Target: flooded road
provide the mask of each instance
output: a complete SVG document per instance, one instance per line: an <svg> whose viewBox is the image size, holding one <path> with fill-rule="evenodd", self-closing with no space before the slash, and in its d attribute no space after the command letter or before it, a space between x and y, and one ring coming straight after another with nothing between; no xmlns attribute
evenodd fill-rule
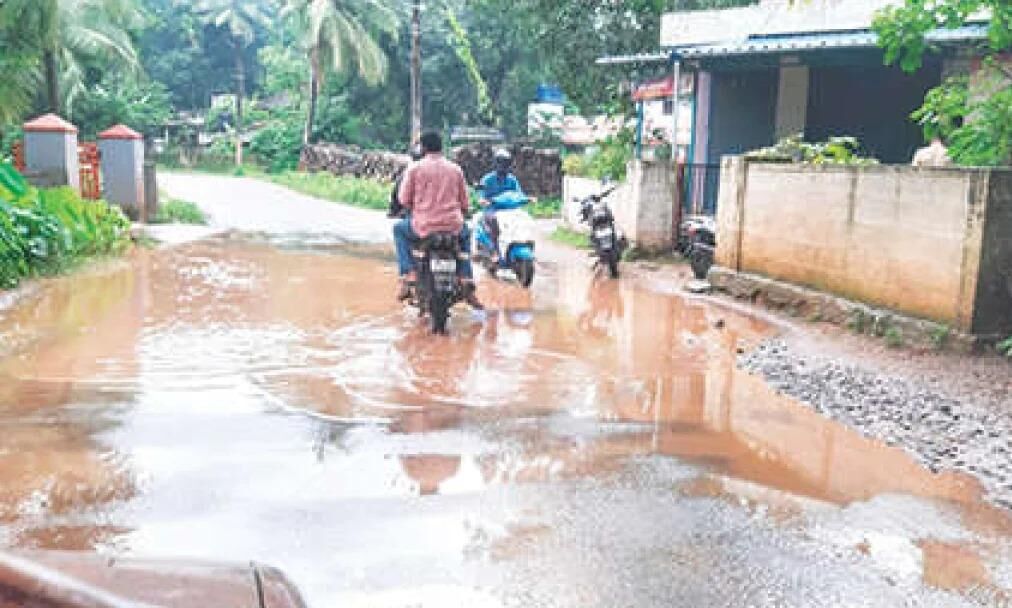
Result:
<svg viewBox="0 0 1012 608"><path fill-rule="evenodd" d="M483 281L479 292L490 312L455 311L450 338L431 337L411 313L394 304L392 263L368 249L232 237L161 251L141 251L124 263L46 284L40 295L0 314L0 546L67 549L149 557L189 557L270 563L286 571L314 606L424 607L805 606L1007 606L1012 588L1012 516L983 502L975 479L950 473L931 474L903 452L863 438L781 395L735 367L737 354L771 333L763 322L701 302L650 292L629 283L596 279L580 264L547 265L530 294L506 282Z"/></svg>

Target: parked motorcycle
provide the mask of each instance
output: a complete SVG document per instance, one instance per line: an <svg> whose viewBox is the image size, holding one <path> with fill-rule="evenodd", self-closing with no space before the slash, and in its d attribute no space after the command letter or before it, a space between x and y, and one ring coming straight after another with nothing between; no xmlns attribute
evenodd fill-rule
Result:
<svg viewBox="0 0 1012 608"><path fill-rule="evenodd" d="M619 278L619 264L623 254L628 245L627 239L616 226L614 216L606 200L616 189L617 185L607 189L602 193L589 196L582 200L575 199L580 205L581 221L589 225L591 230L590 240L593 250L593 254L596 259L595 268L606 268L611 278Z"/></svg>
<svg viewBox="0 0 1012 608"><path fill-rule="evenodd" d="M455 233L434 233L416 243L413 250L418 276L412 303L419 308L420 316L428 316L433 334L445 334L451 308L464 299L463 286L458 275L458 267L462 257L466 255L460 248L459 235Z"/></svg>
<svg viewBox="0 0 1012 608"><path fill-rule="evenodd" d="M535 222L525 208L533 199L520 192L505 192L491 200L490 208L495 210L499 228L498 252L496 251L488 227L479 215L475 220L473 230L475 237L472 259L484 267L494 278L500 270L511 270L522 287L529 288L534 280L535 270L535 239L537 231ZM480 194L481 189L479 185L476 189Z"/></svg>
<svg viewBox="0 0 1012 608"><path fill-rule="evenodd" d="M695 277L700 280L705 280L714 261L716 242L716 228L714 218L707 216L689 216L680 224L677 248L682 255L689 260Z"/></svg>

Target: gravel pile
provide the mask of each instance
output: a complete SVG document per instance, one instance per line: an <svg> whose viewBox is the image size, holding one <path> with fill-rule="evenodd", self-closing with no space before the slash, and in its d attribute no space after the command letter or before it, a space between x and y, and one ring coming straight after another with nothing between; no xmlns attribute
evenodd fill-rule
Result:
<svg viewBox="0 0 1012 608"><path fill-rule="evenodd" d="M962 401L903 379L876 373L830 359L798 355L781 340L771 340L739 358L739 366L747 371L764 377L774 388L807 404L826 416L852 426L864 434L906 450L932 471L955 470L966 472L982 480L991 502L1012 509L1012 416L995 411L984 404Z"/></svg>

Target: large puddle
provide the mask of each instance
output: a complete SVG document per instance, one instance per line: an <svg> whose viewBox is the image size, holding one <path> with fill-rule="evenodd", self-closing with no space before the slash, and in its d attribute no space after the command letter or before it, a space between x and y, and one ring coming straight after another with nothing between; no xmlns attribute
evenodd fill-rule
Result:
<svg viewBox="0 0 1012 608"><path fill-rule="evenodd" d="M266 243L222 239L168 251L140 252L126 264L47 284L39 297L0 314L0 521L0 545L269 562L286 570L317 606L671 605L672 598L695 597L695 605L728 605L765 596L785 602L755 605L841 605L838 598L866 594L883 602L919 598L926 606L1007 600L1012 576L1009 515L982 503L980 486L970 477L925 471L902 451L871 441L826 420L735 368L736 353L770 333L760 321L706 304L595 278L581 265L563 264L540 275L533 295L506 283L484 281L480 292L491 311L481 316L457 309L449 338L430 337L413 315L393 304L390 263L359 252L285 250Z"/></svg>

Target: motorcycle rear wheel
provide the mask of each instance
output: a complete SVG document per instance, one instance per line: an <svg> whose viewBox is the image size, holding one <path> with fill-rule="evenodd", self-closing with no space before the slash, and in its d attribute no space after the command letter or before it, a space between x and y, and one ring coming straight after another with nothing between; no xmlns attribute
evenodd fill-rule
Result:
<svg viewBox="0 0 1012 608"><path fill-rule="evenodd" d="M533 282L535 273L535 268L534 261L525 259L516 262L514 271L521 286L526 289L530 287Z"/></svg>
<svg viewBox="0 0 1012 608"><path fill-rule="evenodd" d="M713 264L713 253L701 248L694 248L691 254L690 261L691 267L695 278L699 280L706 280L710 268Z"/></svg>
<svg viewBox="0 0 1012 608"><path fill-rule="evenodd" d="M440 335L447 333L447 327L450 309L450 306L447 295L436 292L431 295L429 315L432 333Z"/></svg>
<svg viewBox="0 0 1012 608"><path fill-rule="evenodd" d="M614 252L609 253L607 261L608 270L610 278L614 279L618 279L620 275L619 266L619 257L618 253L613 251Z"/></svg>

